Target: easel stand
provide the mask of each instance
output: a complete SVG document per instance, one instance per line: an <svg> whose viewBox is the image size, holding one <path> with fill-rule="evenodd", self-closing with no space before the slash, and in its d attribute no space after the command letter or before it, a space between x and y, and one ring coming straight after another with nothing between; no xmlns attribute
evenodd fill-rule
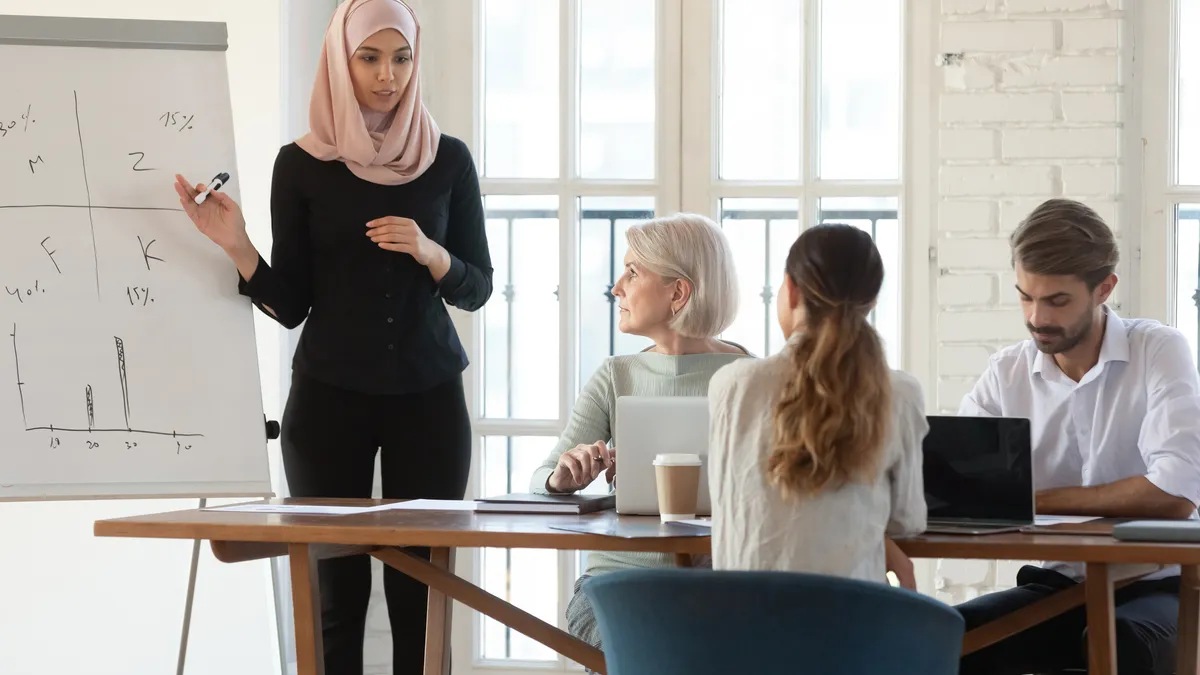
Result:
<svg viewBox="0 0 1200 675"><path fill-rule="evenodd" d="M196 581L197 577L201 540L194 540L193 545L184 614L179 652L177 664L177 675L184 675L187 648ZM200 498L198 508L202 509L206 507L207 498Z"/></svg>
<svg viewBox="0 0 1200 675"><path fill-rule="evenodd" d="M199 557L202 540L194 540L192 551L179 650L176 675L184 675L188 642L198 569ZM280 431L280 424L276 421L266 421L266 438L270 440L278 438ZM200 498L198 508L203 509L207 506L207 498ZM286 673L286 664L281 663L282 673Z"/></svg>

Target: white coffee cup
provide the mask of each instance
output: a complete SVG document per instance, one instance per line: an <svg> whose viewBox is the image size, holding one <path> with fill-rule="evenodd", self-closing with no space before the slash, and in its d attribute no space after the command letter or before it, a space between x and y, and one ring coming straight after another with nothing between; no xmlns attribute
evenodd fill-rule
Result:
<svg viewBox="0 0 1200 675"><path fill-rule="evenodd" d="M686 453L658 454L653 463L655 467L658 503L661 522L695 519L698 503L702 462L699 455Z"/></svg>

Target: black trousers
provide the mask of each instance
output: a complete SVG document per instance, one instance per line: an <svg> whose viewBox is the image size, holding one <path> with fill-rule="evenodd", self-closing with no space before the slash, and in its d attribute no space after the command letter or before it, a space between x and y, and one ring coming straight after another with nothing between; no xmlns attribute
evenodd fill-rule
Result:
<svg viewBox="0 0 1200 675"><path fill-rule="evenodd" d="M1165 579L1133 583L1115 592L1115 624L1118 671L1121 675L1168 675L1174 672L1177 628L1179 580L1178 576ZM1086 609L1079 607L995 644L963 657L960 664L960 675L1019 675L1057 672L1066 669L1083 669L1087 667L1087 648ZM982 596L956 607L964 618L967 630L980 626L1061 590L1075 585L1075 581L1054 571L1026 565L1018 572L1016 588Z"/></svg>
<svg viewBox="0 0 1200 675"><path fill-rule="evenodd" d="M463 499L470 469L471 429L461 377L424 392L392 396L362 394L333 387L295 373L281 424L281 441L285 472L291 494L297 497L369 498L372 492L376 451L380 452L382 492L384 498ZM319 561L325 670L328 675L362 675L366 621L372 580L369 556L362 555ZM397 675L419 675L423 672L427 587L391 568L384 568L384 587L393 640L393 672ZM429 558L428 548L414 548L409 552Z"/></svg>

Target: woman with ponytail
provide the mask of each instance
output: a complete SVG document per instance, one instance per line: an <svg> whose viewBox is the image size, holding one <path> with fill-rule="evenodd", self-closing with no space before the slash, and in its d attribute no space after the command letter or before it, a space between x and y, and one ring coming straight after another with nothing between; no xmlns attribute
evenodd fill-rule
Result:
<svg viewBox="0 0 1200 675"><path fill-rule="evenodd" d="M911 564L888 537L919 533L926 525L921 445L927 430L921 386L911 376L889 369L881 340L868 320L885 275L881 258L869 234L848 225L822 225L807 229L791 247L777 304L779 324L788 342L782 352L767 359L738 361L721 369L710 382L710 489L713 501L713 562L716 569L799 571L886 582L886 572L893 571L905 587L915 587Z"/></svg>

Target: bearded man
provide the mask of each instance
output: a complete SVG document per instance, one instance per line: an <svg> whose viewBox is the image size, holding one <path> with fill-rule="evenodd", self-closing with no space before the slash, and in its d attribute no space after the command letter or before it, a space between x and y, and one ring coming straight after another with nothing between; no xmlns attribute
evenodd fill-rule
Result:
<svg viewBox="0 0 1200 675"><path fill-rule="evenodd" d="M1122 318L1106 304L1117 283L1118 248L1112 231L1093 209L1076 201L1055 198L1036 207L1010 237L1017 294L1031 338L995 353L986 371L961 403L959 415L1020 417L1031 419L1036 510L1037 514L1158 519L1196 519L1200 495L1200 381L1187 339L1177 330L1151 320ZM1174 670L1178 611L1179 567L1161 569L1115 592L1118 671L1123 675L1166 675ZM1087 666L1086 612L1080 607L962 658L960 673L1006 675L1054 672ZM970 630L1085 580L1082 564L1050 562L1020 569L1013 589L981 596L958 607Z"/></svg>

